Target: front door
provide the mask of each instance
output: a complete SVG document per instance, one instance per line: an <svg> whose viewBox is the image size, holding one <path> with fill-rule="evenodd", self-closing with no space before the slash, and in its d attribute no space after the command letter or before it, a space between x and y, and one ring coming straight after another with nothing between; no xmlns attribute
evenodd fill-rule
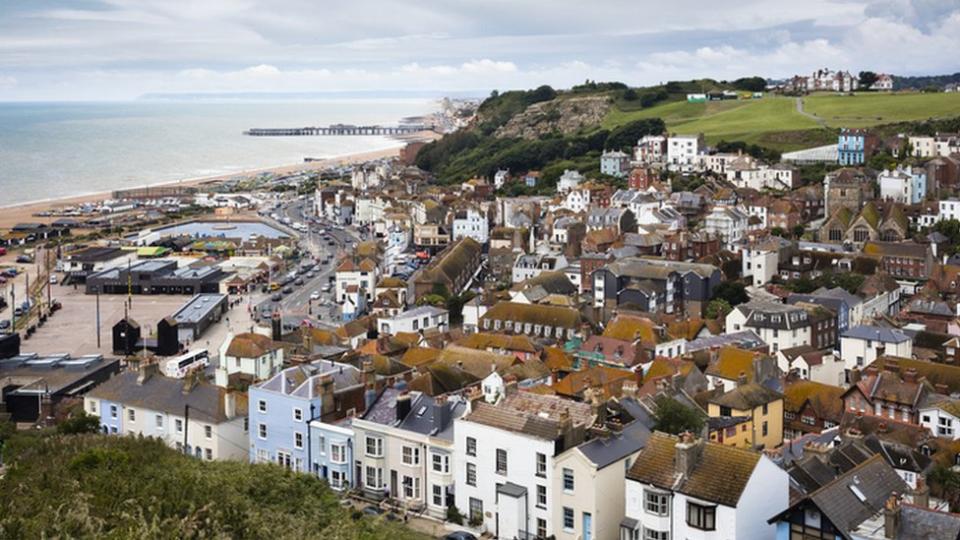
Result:
<svg viewBox="0 0 960 540"><path fill-rule="evenodd" d="M583 535L583 540L592 540L592 516L590 513L584 512L582 517Z"/></svg>
<svg viewBox="0 0 960 540"><path fill-rule="evenodd" d="M399 498L398 482L397 471L392 469L390 472L390 496L395 498Z"/></svg>

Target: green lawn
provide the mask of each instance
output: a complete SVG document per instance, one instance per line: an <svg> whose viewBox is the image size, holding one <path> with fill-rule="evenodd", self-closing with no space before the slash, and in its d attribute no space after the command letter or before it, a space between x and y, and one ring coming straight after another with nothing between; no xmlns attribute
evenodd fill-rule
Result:
<svg viewBox="0 0 960 540"><path fill-rule="evenodd" d="M700 103L675 101L636 111L623 111L614 107L604 120L603 127L610 129L634 120L655 117L661 117L672 132L684 134L704 133L709 144L723 140L741 140L786 151L829 143L835 140L835 134L829 130L821 128L815 120L797 112L795 98L768 95L762 99ZM867 127L890 123L960 115L960 93L923 94L919 93L901 94L864 93L851 96L823 94L804 97L804 111L818 115L830 128L851 127Z"/></svg>
<svg viewBox="0 0 960 540"><path fill-rule="evenodd" d="M866 127L904 121L924 120L930 118L954 117L960 114L960 93L910 93L906 94L876 93L860 93L851 96L828 94L815 95L804 98L805 110L819 116L831 127Z"/></svg>

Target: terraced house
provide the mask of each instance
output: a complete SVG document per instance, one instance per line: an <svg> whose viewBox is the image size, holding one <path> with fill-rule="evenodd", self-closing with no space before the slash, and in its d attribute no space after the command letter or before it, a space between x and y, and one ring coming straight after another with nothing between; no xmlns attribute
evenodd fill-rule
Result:
<svg viewBox="0 0 960 540"><path fill-rule="evenodd" d="M592 277L594 296L593 307L600 310L605 320L618 306L633 305L640 311L655 313L685 313L698 317L709 301L716 286L720 284L721 276L719 269L711 265L632 257L627 257L612 262L594 271Z"/></svg>
<svg viewBox="0 0 960 540"><path fill-rule="evenodd" d="M454 502L454 478L453 473L454 451L453 437L455 420L463 415L467 408L464 400L442 396L431 397L419 392L410 391L405 382L401 381L382 391L364 413L353 420L355 447L356 478L365 495L375 499L393 498L405 508L414 511L424 511L435 517L446 517L446 508Z"/></svg>
<svg viewBox="0 0 960 540"><path fill-rule="evenodd" d="M480 330L487 332L498 332L522 334L532 337L540 337L557 340L568 340L581 331L582 320L579 312L575 309L563 307L537 304L523 304L511 302L499 302L482 315L479 322Z"/></svg>

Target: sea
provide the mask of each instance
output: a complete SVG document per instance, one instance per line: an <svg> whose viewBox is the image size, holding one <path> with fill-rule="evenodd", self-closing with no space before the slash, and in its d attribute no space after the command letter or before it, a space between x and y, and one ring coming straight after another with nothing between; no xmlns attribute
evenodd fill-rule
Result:
<svg viewBox="0 0 960 540"><path fill-rule="evenodd" d="M402 146L399 140L377 136L249 137L241 133L251 127L298 127L337 124L396 124L401 118L427 114L437 109L437 100L414 98L369 99L364 98L299 101L136 101L112 103L0 103L0 207L24 203L270 167L302 163L305 158L329 158Z"/></svg>

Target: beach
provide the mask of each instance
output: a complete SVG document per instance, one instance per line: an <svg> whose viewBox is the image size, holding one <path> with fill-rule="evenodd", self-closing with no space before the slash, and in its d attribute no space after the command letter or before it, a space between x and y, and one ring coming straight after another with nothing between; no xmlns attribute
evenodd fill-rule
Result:
<svg viewBox="0 0 960 540"><path fill-rule="evenodd" d="M329 167L389 158L398 157L402 146L398 147L334 157L326 159L267 168L252 169L226 174L178 180L178 181L149 184L150 187L175 185L184 186L198 186L211 185L227 180L253 177L263 173L271 173L281 175L305 171L325 169ZM0 229L8 229L19 223L29 222L40 223L49 223L59 218L58 216L41 217L33 214L45 211L88 203L94 203L110 199L113 191L100 192L5 206L0 206ZM130 189L147 186L126 186L121 189Z"/></svg>

